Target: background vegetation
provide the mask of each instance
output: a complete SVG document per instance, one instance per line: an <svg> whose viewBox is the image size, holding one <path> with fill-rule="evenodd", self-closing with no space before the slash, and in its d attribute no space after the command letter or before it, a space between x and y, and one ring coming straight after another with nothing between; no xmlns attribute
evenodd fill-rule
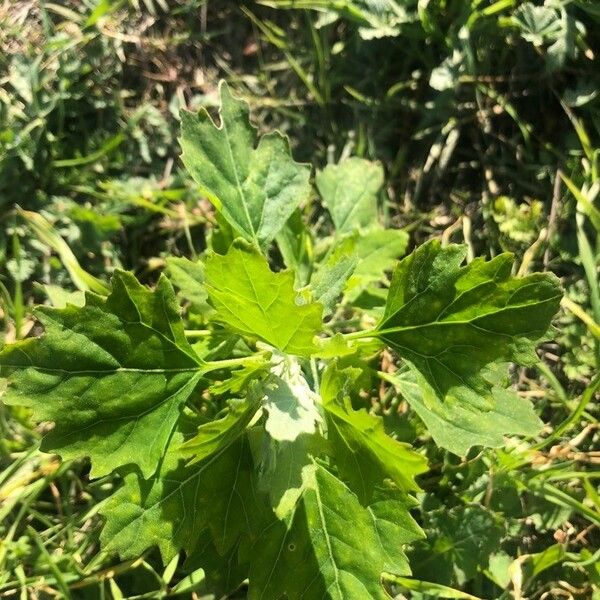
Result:
<svg viewBox="0 0 600 600"><path fill-rule="evenodd" d="M519 443L518 452L488 450L459 459L435 447L414 414L406 420L433 468L420 481L424 491L415 515L429 536L409 550L414 577L485 598L600 598L600 534L598 365L600 360L600 210L594 202L600 190L600 7L595 0L396 0L283 0L232 2L221 0L63 0L58 2L5 0L0 6L0 333L6 343L37 332L30 310L34 303L64 304L67 293L103 286L115 268L132 269L143 282L154 282L168 255L195 257L215 228L211 208L179 164L178 108L215 107L220 77L250 103L260 130L277 128L290 136L295 158L320 167L352 155L380 161L386 172L385 204L388 225L409 231L412 247L432 237L467 243L471 256L515 252L519 274L549 269L561 277L566 293L553 340L541 345L539 367L514 371L518 392L531 398L547 427L540 438ZM122 564L98 555L98 506L116 483L109 478L90 482L85 461L62 463L36 450L42 431L31 426L27 412L0 407L0 597L41 598L162 598L177 594L202 596L201 572L183 579L176 560L165 569L155 553ZM306 209L317 233L329 224L310 204ZM432 587L416 592L395 590L408 597L433 597Z"/></svg>

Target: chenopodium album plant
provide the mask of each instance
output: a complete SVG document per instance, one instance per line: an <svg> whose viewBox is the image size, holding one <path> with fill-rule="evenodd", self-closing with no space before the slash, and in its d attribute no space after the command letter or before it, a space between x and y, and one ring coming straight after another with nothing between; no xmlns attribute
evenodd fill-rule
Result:
<svg viewBox="0 0 600 600"><path fill-rule="evenodd" d="M535 345L547 332L562 295L556 278L548 273L513 278L509 254L465 263L465 247L430 241L398 262L407 245L407 233L378 225L377 197L384 179L379 165L353 158L316 173L316 186L332 221L331 234L315 240L300 208L310 206L310 167L293 162L287 140L276 132L257 139L246 106L222 83L219 126L205 113L182 113L183 163L215 207L219 224L201 261L173 257L153 290L141 285L130 272L115 272L108 296L86 293L85 305L35 309L44 334L7 345L0 354L2 373L10 381L3 402L30 407L35 420L55 423L40 447L65 458L90 457L92 478L118 472L123 483L100 509L105 521L101 536L102 551L130 559L157 545L165 562L183 549L188 569L204 568L210 589L223 594L249 580L249 598L387 598L382 576L410 574L403 546L424 535L410 513L418 487L415 478L427 469L425 458L408 444L397 441L371 409L372 389L383 385L408 402L439 446L463 456L472 445L500 447L506 434L535 435L541 423L529 403L507 388L508 363L531 364L536 360ZM178 302L184 301L188 322L202 329L185 330ZM392 351L397 368L382 368L381 356ZM287 268L276 273L270 267L283 261Z"/></svg>

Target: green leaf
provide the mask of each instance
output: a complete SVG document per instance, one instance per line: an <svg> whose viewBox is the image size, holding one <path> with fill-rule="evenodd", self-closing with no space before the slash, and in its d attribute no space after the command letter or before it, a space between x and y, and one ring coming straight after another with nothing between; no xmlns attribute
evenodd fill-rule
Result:
<svg viewBox="0 0 600 600"><path fill-rule="evenodd" d="M90 290L98 294L104 295L108 293L108 288L105 283L83 269L66 241L58 234L53 226L45 217L40 214L35 212L18 209L19 214L24 218L34 233L42 242L50 247L53 251L57 253L63 265L68 272L75 286L80 290L86 291Z"/></svg>
<svg viewBox="0 0 600 600"><path fill-rule="evenodd" d="M400 588L402 592L407 591L413 591L419 593L421 597L428 598L444 598L466 600L480 600L480 598L459 590L439 584L403 577L393 577L393 582ZM510 581L509 575L507 586Z"/></svg>
<svg viewBox="0 0 600 600"><path fill-rule="evenodd" d="M433 580L437 583L453 584L463 587L466 582L477 576L479 569L487 569L490 559L500 549L500 543L505 532L504 523L499 516L479 505L461 506L449 509L445 507L426 513L424 527L428 538L416 544L416 551L411 557L411 564L416 577Z"/></svg>
<svg viewBox="0 0 600 600"><path fill-rule="evenodd" d="M377 201L377 196L380 191L384 181L384 173L380 164L354 157L347 159L336 165L329 165L322 171L316 173L316 184L322 199L322 203L330 213L337 232L341 234L349 233L355 230L374 225L378 220Z"/></svg>
<svg viewBox="0 0 600 600"><path fill-rule="evenodd" d="M355 300L361 292L365 290L371 284L380 282L386 278L385 273L393 268L397 259L405 254L409 238L405 230L387 229L376 227L359 234L347 252L354 252L358 260L357 266L349 279L345 292L346 298L351 301Z"/></svg>
<svg viewBox="0 0 600 600"><path fill-rule="evenodd" d="M226 416L220 419L206 423L200 426L196 435L181 445L179 449L181 456L190 457L189 465L199 462L229 446L241 435L259 408L258 401L241 402L232 405Z"/></svg>
<svg viewBox="0 0 600 600"><path fill-rule="evenodd" d="M414 10L409 11L405 5L395 0L346 0L333 2L326 0L303 0L299 4L299 0L260 0L262 4L275 8L298 8L313 9L323 13L322 19L324 23L334 22L338 18L344 18L357 23L360 36L367 40L399 36L402 30L402 25L416 19L418 13Z"/></svg>
<svg viewBox="0 0 600 600"><path fill-rule="evenodd" d="M497 387L492 387L490 396L486 399L480 398L475 402L476 398L470 396L461 401L451 396L444 400L439 397L421 374L415 369L410 367L403 372L392 375L382 373L382 377L392 383L421 418L438 446L445 448L460 456L464 456L472 446L500 447L505 444L504 435L512 434L525 435L535 435L541 429L542 423L535 413L532 404L511 391Z"/></svg>
<svg viewBox="0 0 600 600"><path fill-rule="evenodd" d="M536 46L540 46L548 39L554 40L559 36L561 31L560 14L556 9L546 6L536 6L530 2L525 2L514 11L513 19L515 24L519 29L523 38Z"/></svg>
<svg viewBox="0 0 600 600"><path fill-rule="evenodd" d="M256 129L249 123L248 104L231 96L228 85L222 81L219 88L221 101L220 116L220 127L214 123L206 110L202 109L197 115L184 110L180 112L182 129L181 146L183 151L182 160L191 175L231 225L248 240L264 247L276 236L299 204L309 196L310 190L309 181L310 167L294 162L291 157L288 139L277 133L265 135L257 142Z"/></svg>
<svg viewBox="0 0 600 600"><path fill-rule="evenodd" d="M270 270L266 259L257 251L238 240L225 256L210 254L206 260L205 277L210 300L216 311L215 319L243 335L260 338L285 353L307 356L316 350L313 339L322 328L322 305L314 303L299 305L294 287L294 275L288 271L274 273Z"/></svg>
<svg viewBox="0 0 600 600"><path fill-rule="evenodd" d="M384 570L400 575L409 573L408 564L400 546L421 536L419 529L409 515L407 505L397 501L383 500L368 507L362 506L355 495L340 481L322 467L314 465L304 471L307 484L288 528L282 524L269 528L258 541L251 565L249 596L251 600L286 597L290 600L310 598L325 598L333 600L345 600L352 598L386 600L388 596L381 583L381 575Z"/></svg>
<svg viewBox="0 0 600 600"><path fill-rule="evenodd" d="M298 500L307 487L307 482L303 475L304 470L311 464L311 456L324 455L325 441L317 435L308 435L302 434L292 441L278 441L267 435L261 438L260 450L256 450L256 461L259 466L259 489L269 495L271 506L278 519L285 520L294 510Z"/></svg>
<svg viewBox="0 0 600 600"><path fill-rule="evenodd" d="M375 334L399 353L401 357L417 369L444 402L481 406L488 411L495 405L490 391L494 384L489 380L490 371L483 369L494 362L515 362L519 364L536 363L535 342L547 333L553 315L558 309L562 294L557 278L551 274L534 274L521 278L511 277L512 255L502 254L488 262L478 259L461 268L466 252L465 247L453 245L443 248L434 240L422 246L398 264L393 276L384 314Z"/></svg>
<svg viewBox="0 0 600 600"><path fill-rule="evenodd" d="M313 242L310 230L304 222L300 210L296 210L288 220L276 238L277 245L281 253L285 265L295 273L295 283L297 287L301 287L305 286L310 278L312 267L312 246Z"/></svg>
<svg viewBox="0 0 600 600"><path fill-rule="evenodd" d="M329 442L332 445L336 463L341 475L349 482L350 487L362 502L368 502L377 486L387 478L391 479L403 491L417 491L419 488L413 478L427 470L427 461L407 444L399 442L388 436L384 430L382 419L367 413L364 409L357 411L352 409L346 389L356 375L351 368L340 371L335 367L331 367L323 374L321 389Z"/></svg>
<svg viewBox="0 0 600 600"><path fill-rule="evenodd" d="M89 456L92 462L92 477L102 476L123 465L136 465L145 477L152 475L162 457L182 407L200 380L203 364L186 340L173 290L167 278L161 277L155 291L144 288L130 273L118 272L113 276L111 293L106 298L87 293L84 307L69 305L61 309L41 307L35 311L46 332L40 337L27 339L7 346L0 352L0 367L2 374L8 373L10 385L3 399L5 403L31 407L37 421L53 421L55 425L42 442L42 451L59 453L65 459Z"/></svg>
<svg viewBox="0 0 600 600"><path fill-rule="evenodd" d="M240 559L239 545L233 546L225 555L221 555L215 547L211 539L206 537L201 539L192 553L188 557L184 566L186 572L193 569L195 573L200 566L203 577L196 582L196 587L192 589L182 589L180 593L190 592L194 589L201 590L200 598L225 598L237 589L247 577L249 565ZM178 591L179 584L171 593Z"/></svg>
<svg viewBox="0 0 600 600"><path fill-rule="evenodd" d="M56 308L64 308L69 304L81 307L85 304L85 294L82 290L73 291L69 291L57 285L47 284L42 286L52 306Z"/></svg>
<svg viewBox="0 0 600 600"><path fill-rule="evenodd" d="M208 296L204 282L204 265L199 261L195 262L183 257L168 257L166 261L168 276L175 287L179 289L179 296L186 301L190 302L195 311L203 314L211 310L207 303Z"/></svg>
<svg viewBox="0 0 600 600"><path fill-rule="evenodd" d="M537 47L548 45L546 61L548 71L552 72L564 66L567 58L575 58L577 54L576 36L577 30L577 23L563 8L559 10L550 6L536 6L530 2L526 2L515 10L513 18L514 23L520 30L522 37Z"/></svg>
<svg viewBox="0 0 600 600"><path fill-rule="evenodd" d="M231 423L221 419L220 425L230 434L224 434L216 444L204 446L203 459L190 465L185 464L182 444L191 430L190 421L184 420L179 431L175 432L157 474L144 481L134 471L125 475L124 484L99 510L106 520L101 536L102 550L108 554L117 554L123 559L139 556L148 548L158 546L165 563L181 549L190 554L208 535L219 554L224 555L245 535L256 536L258 524L256 517L258 497L254 491L251 454L243 427L236 429L237 435L231 435ZM213 424L208 437L212 438L217 424Z"/></svg>
<svg viewBox="0 0 600 600"><path fill-rule="evenodd" d="M315 274L311 281L315 301L323 305L326 316L334 311L338 298L341 294L350 278L358 265L358 259L355 255L347 256L342 256L332 255L331 260L328 260Z"/></svg>

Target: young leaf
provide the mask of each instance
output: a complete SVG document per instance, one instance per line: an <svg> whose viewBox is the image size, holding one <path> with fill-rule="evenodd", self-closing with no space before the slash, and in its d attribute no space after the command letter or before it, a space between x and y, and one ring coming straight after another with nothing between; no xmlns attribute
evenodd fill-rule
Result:
<svg viewBox="0 0 600 600"><path fill-rule="evenodd" d="M309 466L312 460L311 456L320 456L325 454L325 440L318 435L311 435L301 434L292 441L278 441L267 435L260 438L260 450L256 450L256 462L259 468L259 489L268 494L271 506L278 519L285 520L294 510L298 500L306 488L307 482L303 475L305 468Z"/></svg>
<svg viewBox="0 0 600 600"><path fill-rule="evenodd" d="M259 408L258 402L254 400L233 405L226 416L215 421L211 421L200 426L196 435L181 445L179 449L182 456L190 457L189 465L199 462L231 445L243 432Z"/></svg>
<svg viewBox="0 0 600 600"><path fill-rule="evenodd" d="M357 598L373 600L386 600L388 596L381 583L381 575L384 570L400 575L409 573L408 563L401 549L402 544L421 537L420 530L412 520L407 509L412 503L393 502L364 507L345 485L321 466L312 465L303 472L308 481L288 529L282 524L267 529L257 543L251 566L249 596L251 600L286 597L290 600L309 598L324 598L334 600Z"/></svg>
<svg viewBox="0 0 600 600"><path fill-rule="evenodd" d="M424 377L415 369L411 367L402 373L381 375L387 380L392 383L421 418L437 444L460 456L464 456L472 446L501 447L505 443L504 434L534 435L540 430L542 423L535 413L532 404L510 390L494 387L487 398L479 398L477 403L472 396L459 402L456 398L448 397L444 400L440 399Z"/></svg>
<svg viewBox="0 0 600 600"><path fill-rule="evenodd" d="M317 395L311 389L302 373L299 363L291 357L282 356L277 363L273 365L270 376L258 387L259 393L263 395L262 403L267 414L265 429L272 439L279 441L293 441L301 434L314 434L321 419L316 403L320 401Z"/></svg>
<svg viewBox="0 0 600 600"><path fill-rule="evenodd" d="M289 271L274 273L270 270L267 261L257 250L238 240L232 246L226 255L211 254L207 259L205 269L206 283L210 300L216 311L215 319L244 335L260 338L285 353L306 356L316 350L313 338L322 328L322 305L315 303L299 305L294 287L294 275Z"/></svg>
<svg viewBox="0 0 600 600"><path fill-rule="evenodd" d="M322 199L322 203L330 213L337 232L341 234L349 233L355 230L371 226L377 223L377 196L384 182L383 169L379 163L375 163L359 158L354 157L345 160L337 165L330 164L322 171L316 173L316 184Z"/></svg>
<svg viewBox="0 0 600 600"><path fill-rule="evenodd" d="M311 261L313 241L311 232L309 228L304 222L300 210L295 210L284 226L276 237L276 242L284 261L285 266L290 269L295 273L295 283L297 287L304 287L310 278L312 267Z"/></svg>
<svg viewBox="0 0 600 600"><path fill-rule="evenodd" d="M385 314L375 333L421 373L440 399L476 405L481 403L481 397L489 398L492 383L486 378L485 367L495 362L515 362L519 364L531 364L536 361L535 344L548 330L552 317L557 311L562 295L557 278L550 274L534 274L521 278L511 277L512 255L502 254L487 262L479 258L461 268L466 252L465 247L453 245L443 248L435 240L425 244L399 263L394 273L386 304Z"/></svg>
<svg viewBox="0 0 600 600"><path fill-rule="evenodd" d="M351 376L352 369L339 370L331 366L323 375L321 388L329 441L332 446L337 466L341 474L349 483L350 487L362 502L368 502L377 486L387 478L392 479L400 489L406 491L415 491L419 489L413 478L427 470L427 461L407 444L401 443L388 436L384 430L381 418L369 414L364 410L355 411L351 406L345 389Z"/></svg>
<svg viewBox="0 0 600 600"><path fill-rule="evenodd" d="M162 457L182 407L200 380L202 363L186 340L173 290L167 279L162 276L154 292L138 283L132 274L117 271L112 280L112 290L106 298L88 293L84 307L69 305L62 309L39 307L36 313L46 332L41 337L28 339L8 345L0 353L0 367L2 374L8 373L10 385L3 399L6 404L17 404L31 407L37 421L53 421L55 425L42 442L41 450L60 454L64 458L91 457L93 477L103 476L124 465L137 465L145 478L153 474Z"/></svg>
<svg viewBox="0 0 600 600"><path fill-rule="evenodd" d="M181 110L181 132L182 160L189 172L230 224L246 239L264 247L277 235L296 208L310 194L309 177L311 167L294 162L291 157L288 139L277 133L265 135L257 143L255 128L250 124L247 104L233 97L226 83L222 81L219 87L221 102L219 127L212 120L204 108L197 115Z"/></svg>

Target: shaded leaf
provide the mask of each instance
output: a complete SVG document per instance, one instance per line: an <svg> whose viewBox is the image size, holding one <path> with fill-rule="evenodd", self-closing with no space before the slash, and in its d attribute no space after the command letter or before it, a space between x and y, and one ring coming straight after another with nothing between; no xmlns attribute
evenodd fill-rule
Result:
<svg viewBox="0 0 600 600"><path fill-rule="evenodd" d="M61 309L41 307L35 311L46 332L40 337L27 339L7 346L0 352L0 366L3 375L9 373L10 386L3 399L4 403L31 406L38 421L54 421L55 427L42 441L42 451L59 453L64 458L91 457L93 477L100 477L123 465L137 465L146 478L154 472L163 454L182 407L200 380L203 364L186 340L173 290L167 279L162 276L155 291L145 288L129 273L117 272L112 279L112 290L107 298L88 293L84 307L69 305Z"/></svg>
<svg viewBox="0 0 600 600"><path fill-rule="evenodd" d="M196 312L203 313L210 311L210 308L207 303L208 296L204 282L204 269L203 264L199 261L192 261L183 257L168 257L166 261L168 276L175 287L179 289L179 296L185 300L190 302Z"/></svg>
<svg viewBox="0 0 600 600"><path fill-rule="evenodd" d="M101 536L102 550L108 554L117 554L123 559L139 556L148 548L158 546L165 563L181 549L190 554L208 534L216 550L223 555L233 548L242 535L254 536L257 523L254 514L259 512L257 505L260 501L254 492L251 455L246 438L242 431L235 435L224 436L211 450L207 448L203 460L187 466L180 450L185 437L179 430L174 435L158 472L148 480L143 480L134 472L125 475L123 486L113 494L100 510L106 521ZM189 433L189 424L183 423Z"/></svg>
<svg viewBox="0 0 600 600"><path fill-rule="evenodd" d="M387 435L381 418L369 414L363 409L354 411L344 389L349 382L351 368L341 371L332 366L323 375L321 390L329 440L333 448L336 464L341 474L349 483L350 488L356 493L361 502L368 502L377 486L387 478L391 479L403 491L415 491L419 489L413 478L427 470L426 460L408 445L397 441Z"/></svg>
<svg viewBox="0 0 600 600"><path fill-rule="evenodd" d="M311 281L315 301L323 305L325 314L330 314L334 309L339 296L341 295L349 279L355 270L358 264L358 258L353 255L348 256L334 256L319 269Z"/></svg>
<svg viewBox="0 0 600 600"><path fill-rule="evenodd" d="M449 510L445 508L429 513L426 518L424 526L428 539L416 544L416 551L411 556L411 564L416 577L432 580L438 583L462 586L477 575L480 568L487 568L491 557L499 548L505 530L500 518L493 513L478 505L459 506Z"/></svg>
<svg viewBox="0 0 600 600"><path fill-rule="evenodd" d="M288 528L283 523L267 529L257 544L257 550L251 564L249 598L253 600L285 597L290 600L310 598L324 598L339 600L353 598L385 600L388 596L381 583L381 575L384 570L400 575L409 573L408 564L401 548L402 544L420 537L420 531L408 513L407 506L399 502L374 504L366 509L345 485L322 467L315 465L303 471L307 484Z"/></svg>
<svg viewBox="0 0 600 600"><path fill-rule="evenodd" d="M315 434L317 424L322 420L316 404L320 401L317 394L312 391L305 378L297 361L287 357L282 356L276 358L269 377L258 388L263 395L262 404L267 414L265 429L274 440L281 441L293 441L301 434Z"/></svg>
<svg viewBox="0 0 600 600"><path fill-rule="evenodd" d="M357 266L348 281L345 292L346 298L351 301L356 299L360 293L366 289L371 284L380 282L386 279L386 271L392 270L397 259L405 254L408 243L408 234L403 230L376 228L362 232L351 242L351 251L355 253L358 260Z"/></svg>
<svg viewBox="0 0 600 600"><path fill-rule="evenodd" d="M188 464L193 464L201 461L207 457L218 452L232 444L243 432L259 408L258 403L255 399L254 401L240 402L232 405L227 415L220 419L208 422L200 426L196 434L179 447L180 456L190 457Z"/></svg>

